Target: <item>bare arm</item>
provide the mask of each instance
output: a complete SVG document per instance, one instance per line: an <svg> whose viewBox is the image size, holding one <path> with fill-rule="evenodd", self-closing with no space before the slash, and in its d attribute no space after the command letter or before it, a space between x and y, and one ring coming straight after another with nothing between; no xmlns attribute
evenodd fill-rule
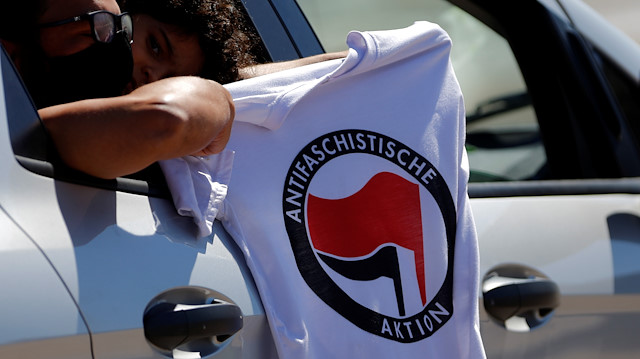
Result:
<svg viewBox="0 0 640 359"><path fill-rule="evenodd" d="M325 53L293 60L255 65L250 67L240 69L239 72L241 79L256 77L289 69L314 63L347 57L348 51Z"/></svg>
<svg viewBox="0 0 640 359"><path fill-rule="evenodd" d="M127 95L114 98L87 100L41 109L39 113L63 161L73 168L101 178L112 178L136 172L159 160L191 155L206 155L220 152L225 146L229 138L235 108L230 95L219 83L195 77L177 77L162 80L141 87Z"/></svg>

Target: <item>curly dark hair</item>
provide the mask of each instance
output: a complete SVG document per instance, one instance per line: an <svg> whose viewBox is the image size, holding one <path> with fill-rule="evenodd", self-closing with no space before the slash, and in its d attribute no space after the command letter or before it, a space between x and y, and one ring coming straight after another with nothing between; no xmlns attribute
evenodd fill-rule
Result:
<svg viewBox="0 0 640 359"><path fill-rule="evenodd" d="M238 69L267 61L266 51L256 30L248 16L241 0L119 0L122 10L133 14L143 14L148 15L161 22L177 26L184 30L185 34L197 34L200 45L205 55L205 64L200 76L225 84L239 79Z"/></svg>

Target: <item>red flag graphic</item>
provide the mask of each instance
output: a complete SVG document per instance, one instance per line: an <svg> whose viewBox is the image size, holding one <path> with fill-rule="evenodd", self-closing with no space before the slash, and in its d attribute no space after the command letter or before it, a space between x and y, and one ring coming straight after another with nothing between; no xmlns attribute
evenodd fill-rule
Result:
<svg viewBox="0 0 640 359"><path fill-rule="evenodd" d="M426 305L422 222L419 192L419 186L395 174L384 172L377 174L358 192L346 198L333 200L320 198L309 194L307 213L309 232L314 249L341 257L358 257L370 254L383 244L393 243L410 250L414 253L416 272L422 303Z"/></svg>

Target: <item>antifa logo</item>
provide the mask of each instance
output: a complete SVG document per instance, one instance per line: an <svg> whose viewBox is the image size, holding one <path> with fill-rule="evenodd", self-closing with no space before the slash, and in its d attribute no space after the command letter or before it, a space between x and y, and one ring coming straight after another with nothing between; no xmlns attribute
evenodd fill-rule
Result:
<svg viewBox="0 0 640 359"><path fill-rule="evenodd" d="M424 157L398 141L374 132L362 130L343 130L324 135L309 143L295 158L289 170L283 193L283 212L286 228L299 271L307 284L325 303L346 319L365 331L399 342L415 342L429 337L447 322L453 314L452 281L456 226L455 207L448 187L438 172ZM313 195L309 190L313 178L329 161L351 154L366 154L389 161L415 181L410 181L397 174L383 171L374 174L361 189L343 198L328 199ZM427 191L436 203L444 230L435 240L445 241L446 255L440 289L430 291L431 297L427 297L427 285L424 243L425 238L429 238L423 229L423 206L420 195L421 188ZM357 283L371 283L381 279L389 280L392 284L389 290L397 316L357 299L357 290L342 284L341 278ZM406 293L407 284L412 281L416 283L417 291ZM390 295L373 291L376 302ZM410 296L417 296L417 305L406 306ZM380 201L381 194L388 200Z"/></svg>
<svg viewBox="0 0 640 359"><path fill-rule="evenodd" d="M319 253L320 258L331 268L345 277L357 280L373 280L384 276L393 280L398 309L401 316L405 316L403 294L396 246L384 242L392 241L398 246L410 249L415 255L416 271L422 304L426 303L424 269L423 242L420 207L417 185L412 184L393 174L384 172L377 175L359 192L348 198L337 200L328 200L309 195L308 202L308 226L312 244ZM379 193L393 193L393 201L379 201ZM337 259L336 257L349 258L363 257L373 253L370 257L360 260ZM411 222L392 220L398 218L399 213ZM376 218L385 218L385 221L371 220ZM332 253L334 257L321 253Z"/></svg>

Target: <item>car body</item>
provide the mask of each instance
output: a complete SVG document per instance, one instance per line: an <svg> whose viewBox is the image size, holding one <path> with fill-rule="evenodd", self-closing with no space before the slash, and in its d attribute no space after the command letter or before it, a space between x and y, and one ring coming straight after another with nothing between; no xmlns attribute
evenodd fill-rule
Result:
<svg viewBox="0 0 640 359"><path fill-rule="evenodd" d="M640 351L636 334L640 328L640 196L638 130L640 122L640 47L579 0L511 1L479 0L419 1L357 1L298 0L299 11L291 1L274 0L270 3L282 14L287 41L302 56L313 54L318 45L330 51L341 50L348 30L380 30L407 26L420 19L440 24L453 40L452 61L465 98L467 114L467 144L471 173L469 191L479 239L481 270L481 331L488 358L627 358ZM279 55L282 44L269 49Z"/></svg>
<svg viewBox="0 0 640 359"><path fill-rule="evenodd" d="M439 23L453 38L452 60L465 97L468 119L467 145L472 175L469 191L480 243L481 273L481 330L488 358L626 358L640 351L637 334L640 329L640 159L637 137L640 130L640 48L577 0L545 1L474 0L377 2L290 0L244 0L245 5L272 59L276 62L340 49L349 29L372 30L405 26L418 19ZM155 358L188 356L196 352L211 358L267 358L276 356L261 301L241 252L218 223L208 241L196 240L191 221L176 214L162 177L153 169L137 176L105 181L70 171L52 157L46 134L19 78L3 52L1 65L0 129L0 222L4 233L0 248L1 314L0 357L41 358ZM163 326L166 302L221 316L233 333L209 333L174 350L166 349L185 338ZM393 15L408 9L411 17Z"/></svg>

